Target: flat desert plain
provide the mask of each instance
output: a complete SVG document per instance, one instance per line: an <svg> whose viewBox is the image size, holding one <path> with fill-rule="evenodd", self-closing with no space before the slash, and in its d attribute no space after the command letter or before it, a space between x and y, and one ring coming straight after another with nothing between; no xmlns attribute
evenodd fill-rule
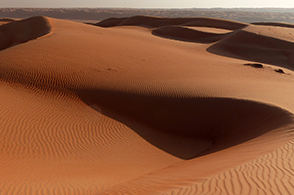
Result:
<svg viewBox="0 0 294 195"><path fill-rule="evenodd" d="M0 31L0 195L71 195L162 194L169 195L240 194L289 195L294 193L294 57L294 29L291 24L279 23L260 23L252 24L213 18L166 18L143 16L120 18L110 18L96 23L88 24L39 16L23 19L1 19Z"/></svg>

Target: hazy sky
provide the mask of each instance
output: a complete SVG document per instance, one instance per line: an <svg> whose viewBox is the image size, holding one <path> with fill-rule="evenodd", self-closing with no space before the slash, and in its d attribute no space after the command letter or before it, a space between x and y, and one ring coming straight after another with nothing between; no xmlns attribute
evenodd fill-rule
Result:
<svg viewBox="0 0 294 195"><path fill-rule="evenodd" d="M118 7L141 8L201 8L224 7L228 8L235 7L275 7L294 8L294 0L241 0L243 1L235 0L0 0L0 8L7 7L50 7L54 8L59 7L88 7L92 8L97 7Z"/></svg>

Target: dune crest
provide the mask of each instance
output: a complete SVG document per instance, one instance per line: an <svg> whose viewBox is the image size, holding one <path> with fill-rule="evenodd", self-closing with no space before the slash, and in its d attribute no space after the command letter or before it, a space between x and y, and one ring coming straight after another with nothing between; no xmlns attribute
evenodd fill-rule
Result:
<svg viewBox="0 0 294 195"><path fill-rule="evenodd" d="M2 50L12 46L32 40L45 35L49 33L51 30L51 25L49 21L46 17L39 16L35 16L37 17L34 17L18 21L13 21L9 23L1 25L0 28L0 50Z"/></svg>

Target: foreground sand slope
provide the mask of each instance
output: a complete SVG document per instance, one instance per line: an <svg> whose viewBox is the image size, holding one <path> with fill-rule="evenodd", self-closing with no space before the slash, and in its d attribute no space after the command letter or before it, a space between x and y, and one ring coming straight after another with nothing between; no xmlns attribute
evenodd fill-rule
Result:
<svg viewBox="0 0 294 195"><path fill-rule="evenodd" d="M291 154L294 105L292 101L293 93L293 71L284 69L286 74L280 74L274 71L277 67L266 64L260 70L244 65L245 61L212 54L205 50L213 44L203 44L166 39L152 35L152 30L135 26L126 26L111 28L106 28L41 17L50 28L46 35L19 45L15 45L0 51L0 106L2 111L0 117L0 194L162 194L166 193L177 194L229 194L233 193L247 194L260 188L264 193L284 194L293 190L291 176L294 171L290 165L294 162ZM24 22L10 23L9 31L21 30ZM33 25L34 29L42 31L43 25ZM238 179L242 179L237 185L227 184L227 180L233 183ZM274 182L269 174L274 171L276 175ZM10 36L2 33L1 38L5 39ZM283 189L274 184L283 183ZM262 182L264 186L257 186L257 182ZM261 169L265 176L259 177ZM244 170L249 170L248 175L244 175Z"/></svg>

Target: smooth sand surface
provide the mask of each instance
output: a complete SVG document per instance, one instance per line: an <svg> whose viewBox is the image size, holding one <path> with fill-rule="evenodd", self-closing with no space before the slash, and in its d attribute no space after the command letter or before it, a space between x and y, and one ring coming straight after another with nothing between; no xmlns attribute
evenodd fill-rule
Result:
<svg viewBox="0 0 294 195"><path fill-rule="evenodd" d="M209 18L172 19L138 16L124 19L110 19L94 25L90 25L44 17L36 17L18 21L11 21L0 26L0 40L10 40L1 43L0 60L0 145L0 194L8 195L31 194L83 195L114 194L289 194L294 191L294 176L293 138L294 118L293 89L294 75L291 55L292 29L272 26L260 26ZM264 63L261 68L243 65L257 62ZM162 34L155 36L154 30L159 30ZM275 72L281 68L285 74Z"/></svg>

